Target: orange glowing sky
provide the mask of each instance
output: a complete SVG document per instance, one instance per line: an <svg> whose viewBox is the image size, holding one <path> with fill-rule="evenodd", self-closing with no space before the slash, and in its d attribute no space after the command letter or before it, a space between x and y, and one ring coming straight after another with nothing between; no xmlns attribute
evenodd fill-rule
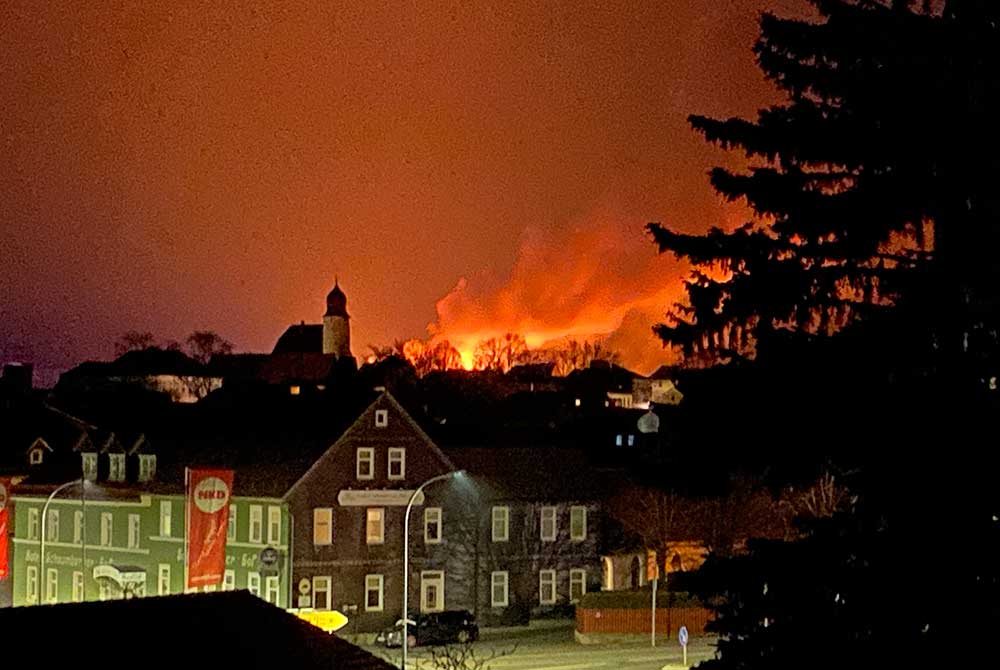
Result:
<svg viewBox="0 0 1000 670"><path fill-rule="evenodd" d="M721 206L704 177L709 166L728 159L686 128L686 114L745 115L777 98L752 61L757 11L804 12L804 0L659 0L647 2L426 2L377 4L366 0L275 2L45 2L6 0L0 3L0 359L34 361L44 379L87 358L110 358L115 338L127 329L150 330L163 339L182 339L194 329L214 329L246 351L267 351L289 323L318 322L335 274L348 294L355 354L364 357L367 345L426 335L429 322L443 333L523 328L537 334L576 334L599 324L624 342L652 341L651 320L679 290L680 267L658 256L642 229L650 219L671 222L693 231L734 223L734 210Z"/></svg>

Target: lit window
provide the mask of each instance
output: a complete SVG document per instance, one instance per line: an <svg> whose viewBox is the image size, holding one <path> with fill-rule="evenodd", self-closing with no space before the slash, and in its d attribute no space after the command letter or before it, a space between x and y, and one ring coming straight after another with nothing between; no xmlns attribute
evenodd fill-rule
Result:
<svg viewBox="0 0 1000 670"><path fill-rule="evenodd" d="M586 507L580 506L571 506L570 532L571 540L578 541L586 540L587 535L587 511Z"/></svg>
<svg viewBox="0 0 1000 670"><path fill-rule="evenodd" d="M281 512L281 508L277 506L268 506L268 544L274 546L279 545L281 540L281 531L282 525Z"/></svg>
<svg viewBox="0 0 1000 670"><path fill-rule="evenodd" d="M577 602L586 592L586 571L582 569L570 569L570 602Z"/></svg>
<svg viewBox="0 0 1000 670"><path fill-rule="evenodd" d="M296 396L301 394L301 387L297 385L292 385L289 389L290 395Z"/></svg>
<svg viewBox="0 0 1000 670"><path fill-rule="evenodd" d="M424 539L426 544L437 544L441 542L441 528L442 510L438 507L424 509Z"/></svg>
<svg viewBox="0 0 1000 670"><path fill-rule="evenodd" d="M147 482L151 481L155 478L156 466L156 456L151 454L139 454L139 482Z"/></svg>
<svg viewBox="0 0 1000 670"><path fill-rule="evenodd" d="M235 570L229 569L225 569L224 574L222 588L223 591L231 591L235 590L235 585L236 581L235 576Z"/></svg>
<svg viewBox="0 0 1000 670"><path fill-rule="evenodd" d="M615 442L616 446L622 446L623 444L623 437L621 434L617 434L615 438Z"/></svg>
<svg viewBox="0 0 1000 670"><path fill-rule="evenodd" d="M369 480L374 478L374 449L370 448L357 448L356 465L356 475L358 480Z"/></svg>
<svg viewBox="0 0 1000 670"><path fill-rule="evenodd" d="M629 447L634 446L635 440L635 435L633 434L629 434L628 436L628 440L627 441Z"/></svg>
<svg viewBox="0 0 1000 670"><path fill-rule="evenodd" d="M141 535L140 516L137 514L130 514L128 517L128 548L133 549L138 548L140 544L140 533Z"/></svg>
<svg viewBox="0 0 1000 670"><path fill-rule="evenodd" d="M172 503L168 500L161 500L159 508L159 533L161 537L170 537L172 533Z"/></svg>
<svg viewBox="0 0 1000 670"><path fill-rule="evenodd" d="M319 610L330 610L332 607L331 590L331 584L332 580L330 576L314 576L312 579L313 603L313 608Z"/></svg>
<svg viewBox="0 0 1000 670"><path fill-rule="evenodd" d="M556 576L554 570L539 570L539 602L543 605L549 605L556 603Z"/></svg>
<svg viewBox="0 0 1000 670"><path fill-rule="evenodd" d="M158 577L157 581L158 585L158 595L169 595L171 592L171 568L170 564L158 564Z"/></svg>
<svg viewBox="0 0 1000 670"><path fill-rule="evenodd" d="M314 508L313 529L313 537L314 545L332 545L332 508Z"/></svg>
<svg viewBox="0 0 1000 670"><path fill-rule="evenodd" d="M367 511L366 534L366 540L367 544L382 544L384 541L384 508L369 508Z"/></svg>
<svg viewBox="0 0 1000 670"><path fill-rule="evenodd" d="M256 572L248 572L247 579L247 589L254 595L260 597L260 589L261 585L260 580L260 574Z"/></svg>
<svg viewBox="0 0 1000 670"><path fill-rule="evenodd" d="M365 600L365 611L383 611L383 575L379 574L370 574L365 576L365 589L366 593Z"/></svg>
<svg viewBox="0 0 1000 670"><path fill-rule="evenodd" d="M113 518L111 513L106 512L102 512L100 518L100 546L108 547L112 546L113 534Z"/></svg>
<svg viewBox="0 0 1000 670"><path fill-rule="evenodd" d="M125 478L125 455L120 453L118 454L109 454L109 481L114 482L123 482Z"/></svg>
<svg viewBox="0 0 1000 670"><path fill-rule="evenodd" d="M557 530L557 511L555 507L542 507L540 515L540 539L545 542L551 542L556 540Z"/></svg>
<svg viewBox="0 0 1000 670"><path fill-rule="evenodd" d="M491 607L504 607L508 606L508 571L495 571L491 573Z"/></svg>
<svg viewBox="0 0 1000 670"><path fill-rule="evenodd" d="M95 452L81 453L82 465L82 473L84 478L90 481L95 481L97 477L98 456Z"/></svg>
<svg viewBox="0 0 1000 670"><path fill-rule="evenodd" d="M400 480L405 478L405 448L390 448L388 451L388 479L393 480Z"/></svg>
<svg viewBox="0 0 1000 670"><path fill-rule="evenodd" d="M57 542L59 538L59 510L53 509L47 512L46 517L46 541L51 542Z"/></svg>
<svg viewBox="0 0 1000 670"><path fill-rule="evenodd" d="M260 505L249 505L249 534L248 541L252 543L262 544L263 536L263 507Z"/></svg>
<svg viewBox="0 0 1000 670"><path fill-rule="evenodd" d="M388 423L388 411L384 409L380 409L375 411L375 427L382 428L387 427Z"/></svg>
<svg viewBox="0 0 1000 670"><path fill-rule="evenodd" d="M494 542L507 541L509 534L509 507L504 506L492 507L492 539Z"/></svg>
<svg viewBox="0 0 1000 670"><path fill-rule="evenodd" d="M580 407L581 405L581 400L580 398L576 398L574 403L576 407Z"/></svg>

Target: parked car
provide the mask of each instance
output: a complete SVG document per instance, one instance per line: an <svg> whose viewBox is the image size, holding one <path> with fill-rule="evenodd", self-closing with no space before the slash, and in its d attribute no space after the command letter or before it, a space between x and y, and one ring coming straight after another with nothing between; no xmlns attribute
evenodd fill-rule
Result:
<svg viewBox="0 0 1000 670"><path fill-rule="evenodd" d="M478 639L479 631L473 614L465 610L456 610L419 615L408 621L409 646L436 645L471 642ZM387 647L400 647L402 639L402 620L398 620L394 626L386 628L377 635L375 641Z"/></svg>

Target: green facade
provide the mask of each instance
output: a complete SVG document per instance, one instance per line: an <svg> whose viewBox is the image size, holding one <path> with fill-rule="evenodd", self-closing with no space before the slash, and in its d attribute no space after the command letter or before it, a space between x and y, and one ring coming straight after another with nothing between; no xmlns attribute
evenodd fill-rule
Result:
<svg viewBox="0 0 1000 670"><path fill-rule="evenodd" d="M174 594L184 592L185 496L178 494L141 494L134 500L82 500L70 497L54 499L48 507L44 571L40 565L42 524L41 519L45 496L15 496L11 570L14 606ZM289 513L281 499L233 497L230 503L231 522L227 538L225 582L216 589L248 589L280 607L289 607ZM277 561L270 566L261 562L261 552L269 547L277 551Z"/></svg>

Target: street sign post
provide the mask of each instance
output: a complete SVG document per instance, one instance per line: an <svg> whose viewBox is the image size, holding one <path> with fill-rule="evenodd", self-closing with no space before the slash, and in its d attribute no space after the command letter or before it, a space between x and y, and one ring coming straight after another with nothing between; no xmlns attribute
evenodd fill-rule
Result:
<svg viewBox="0 0 1000 670"><path fill-rule="evenodd" d="M683 659L683 664L686 668L688 664L687 657L687 648L689 637L687 627L682 625L679 630L678 637L679 642L682 647Z"/></svg>

